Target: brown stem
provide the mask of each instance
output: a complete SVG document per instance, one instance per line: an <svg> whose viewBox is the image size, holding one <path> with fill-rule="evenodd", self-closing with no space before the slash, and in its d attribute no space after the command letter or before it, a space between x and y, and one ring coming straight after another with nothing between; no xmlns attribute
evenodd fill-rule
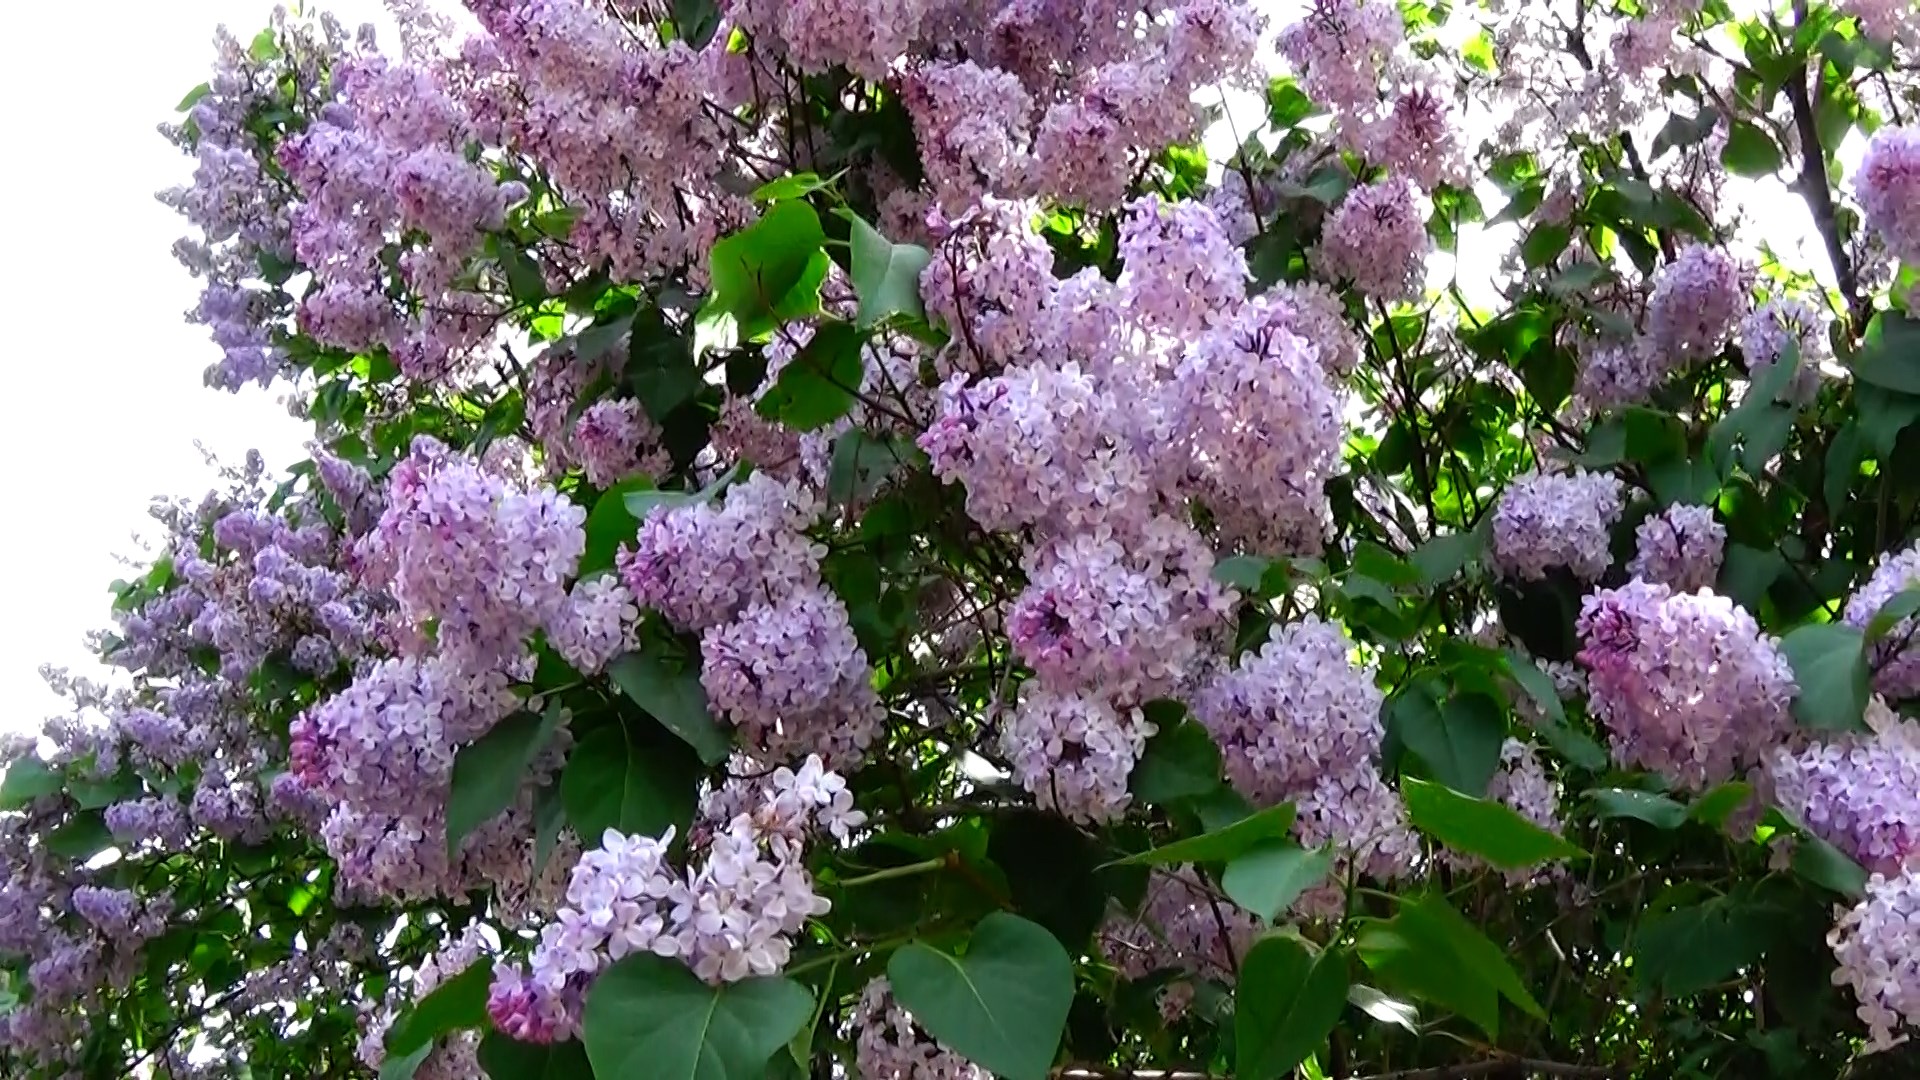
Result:
<svg viewBox="0 0 1920 1080"><path fill-rule="evenodd" d="M1870 310L1860 293L1855 269L1841 239L1835 202L1827 179L1825 156L1808 88L1808 77L1818 68L1804 65L1785 81L1784 90L1790 102L1802 152L1800 173L1795 185L1809 209L1827 252L1840 291L1848 309L1852 333L1856 338L1863 332ZM1806 17L1807 6L1803 0L1794 3L1797 23Z"/></svg>

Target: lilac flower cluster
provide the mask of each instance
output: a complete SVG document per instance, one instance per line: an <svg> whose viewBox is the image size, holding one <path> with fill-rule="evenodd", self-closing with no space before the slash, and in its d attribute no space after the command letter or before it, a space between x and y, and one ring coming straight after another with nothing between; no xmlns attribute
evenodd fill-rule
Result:
<svg viewBox="0 0 1920 1080"><path fill-rule="evenodd" d="M1622 481L1610 474L1575 469L1566 473L1527 473L1511 481L1494 508L1491 548L1495 568L1505 577L1527 580L1542 579L1550 569L1564 568L1585 581L1596 581L1611 563L1609 530L1623 510Z"/></svg>
<svg viewBox="0 0 1920 1080"><path fill-rule="evenodd" d="M1750 308L1751 271L1720 249L1698 244L1688 246L1657 275L1647 306L1647 334L1653 347L1663 355L1681 362L1706 358L1719 351Z"/></svg>
<svg viewBox="0 0 1920 1080"><path fill-rule="evenodd" d="M497 1028L519 1040L540 1043L564 1040L576 1034L586 992L597 972L625 956L643 952L681 959L701 978L715 985L779 971L789 959L792 938L810 917L827 912L830 904L815 893L802 857L807 836L816 830L842 836L863 822L841 778L825 770L818 756L808 758L797 772L782 766L767 779L765 802L708 831L683 874L667 861L674 830L658 838L629 837L609 828L597 849L585 852L573 868L564 904L542 930L525 970L504 961L497 966L487 1008Z"/></svg>
<svg viewBox="0 0 1920 1080"><path fill-rule="evenodd" d="M1907 1038L1903 1030L1920 1026L1920 872L1910 868L1897 874L1874 874L1869 880L1865 898L1841 916L1828 938L1838 964L1832 976L1833 985L1849 987L1858 1002L1856 1013L1869 1030L1868 1047L1877 1050L1889 1048Z"/></svg>
<svg viewBox="0 0 1920 1080"><path fill-rule="evenodd" d="M1920 128L1888 125L1877 130L1869 141L1853 183L1868 225L1876 232L1894 258L1907 262L1920 262L1920 212L1914 209L1920 202Z"/></svg>
<svg viewBox="0 0 1920 1080"><path fill-rule="evenodd" d="M885 976L868 983L849 1021L854 1038L858 1074L864 1080L990 1080L990 1074L941 1045L916 1024L911 1014L898 1003Z"/></svg>
<svg viewBox="0 0 1920 1080"><path fill-rule="evenodd" d="M1920 695L1920 645L1916 645L1920 622L1910 617L1900 620L1873 648L1874 685L1877 691L1896 702ZM1843 613L1844 622L1864 628L1888 602L1904 591L1920 588L1920 543L1883 560L1869 580L1848 601Z"/></svg>
<svg viewBox="0 0 1920 1080"><path fill-rule="evenodd" d="M1760 305L1742 321L1739 334L1751 382L1756 385L1766 381L1770 371L1787 357L1790 347L1797 352L1798 371L1787 384L1781 396L1801 404L1812 402L1820 383L1819 365L1832 357L1826 320L1810 302L1796 297L1779 297Z"/></svg>
<svg viewBox="0 0 1920 1080"><path fill-rule="evenodd" d="M1559 790L1535 747L1509 737L1502 745L1499 768L1490 779L1485 797L1500 803L1541 828L1557 832L1560 827L1560 799ZM1555 864L1545 867L1528 867L1503 872L1509 883L1520 886L1535 883L1558 872L1560 867ZM1474 870L1485 865L1479 857L1447 850L1442 857L1453 867Z"/></svg>
<svg viewBox="0 0 1920 1080"><path fill-rule="evenodd" d="M1663 585L1634 580L1618 588L1598 591L1584 599L1577 626L1583 645L1578 658L1589 670L1590 707L1610 732L1613 757L1624 766L1649 769L1695 792L1733 777L1741 770L1761 763L1793 730L1788 708L1796 689L1793 673L1774 640L1761 632L1751 615L1727 599L1709 592L1677 593Z"/></svg>
<svg viewBox="0 0 1920 1080"><path fill-rule="evenodd" d="M1870 871L1894 876L1910 865L1920 866L1920 723L1899 717L1876 698L1867 715L1877 729L1871 734L1852 735L1799 749L1781 747L1768 764L1777 803L1792 810L1812 832L1844 851Z"/></svg>
<svg viewBox="0 0 1920 1080"><path fill-rule="evenodd" d="M1137 979L1156 971L1174 970L1205 980L1229 981L1241 958L1263 929L1259 919L1224 896L1192 866L1183 865L1168 869L1155 869L1149 879L1145 897L1138 912L1113 915L1101 929L1098 944L1102 955L1126 978Z"/></svg>
<svg viewBox="0 0 1920 1080"><path fill-rule="evenodd" d="M1628 569L1634 577L1665 586L1679 593L1689 593L1711 588L1718 577L1725 552L1726 528L1716 521L1712 507L1675 504L1645 519L1636 530L1636 553Z"/></svg>
<svg viewBox="0 0 1920 1080"><path fill-rule="evenodd" d="M1316 268L1329 279L1350 284L1359 291L1379 300L1408 300L1414 298L1425 277L1425 260L1430 243L1426 230L1426 207L1417 189L1406 179L1389 179L1355 187L1326 218L1314 257Z"/></svg>

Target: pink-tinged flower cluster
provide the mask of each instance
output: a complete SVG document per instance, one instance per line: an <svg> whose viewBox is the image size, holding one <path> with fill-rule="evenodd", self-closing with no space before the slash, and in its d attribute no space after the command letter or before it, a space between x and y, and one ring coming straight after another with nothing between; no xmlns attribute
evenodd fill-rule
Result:
<svg viewBox="0 0 1920 1080"><path fill-rule="evenodd" d="M616 657L630 650L635 644L634 627L640 613L632 593L616 575L602 575L578 581L570 591L566 601L546 624L546 640L568 664L584 674L598 673Z"/></svg>
<svg viewBox="0 0 1920 1080"><path fill-rule="evenodd" d="M1389 167L1394 173L1429 191L1444 183L1464 186L1469 178L1469 156L1465 142L1465 130L1449 98L1425 85L1414 84L1400 91L1384 104L1377 115L1359 126L1354 140L1367 160Z"/></svg>
<svg viewBox="0 0 1920 1080"><path fill-rule="evenodd" d="M1920 127L1902 127L1888 125L1878 130L1869 141L1854 180L1854 190L1865 213L1867 223L1881 238L1890 254L1904 262L1920 262L1920 204Z"/></svg>
<svg viewBox="0 0 1920 1080"><path fill-rule="evenodd" d="M934 1040L896 1000L884 975L868 983L850 1018L859 1077L875 1080L991 1080L990 1074Z"/></svg>
<svg viewBox="0 0 1920 1080"><path fill-rule="evenodd" d="M1811 402L1820 385L1819 365L1832 358L1826 318L1808 301L1795 297L1779 297L1760 305L1741 322L1740 341L1745 357L1751 385L1767 384L1770 372L1791 353L1796 357L1797 370L1780 392L1780 397L1802 404Z"/></svg>
<svg viewBox="0 0 1920 1080"><path fill-rule="evenodd" d="M1212 211L1203 203L1187 200L1168 203L1151 194L1131 204L1119 228L1118 249L1126 269L1120 283L1133 318L1161 325L1170 332L1183 335L1196 333L1229 316L1245 299L1249 275L1243 253L1232 243Z"/></svg>
<svg viewBox="0 0 1920 1080"><path fill-rule="evenodd" d="M1279 53L1293 65L1308 96L1332 107L1370 105L1395 53L1405 40L1405 28L1398 7L1389 0L1314 0L1299 21L1285 28L1278 37Z"/></svg>
<svg viewBox="0 0 1920 1080"><path fill-rule="evenodd" d="M596 849L584 853L572 871L564 904L543 929L525 970L506 963L498 964L487 1007L496 1027L522 1042L555 1042L576 1035L586 992L596 973L629 954L644 953L683 960L700 978L716 985L777 972L788 962L792 939L810 918L830 910L828 902L816 894L802 857L809 833L818 830L842 836L865 820L852 806L843 781L813 756L797 771L780 768L768 778L763 802L738 813L722 825L705 832L683 872L668 861L673 829L659 838L629 837L609 828Z"/></svg>
<svg viewBox="0 0 1920 1080"><path fill-rule="evenodd" d="M654 508L642 523L633 547L620 549L618 571L639 604L659 611L678 630L699 632L733 619L752 600L819 584L818 561L826 552L803 532L817 520L821 509L814 495L797 483L783 483L766 474L758 473L728 488L720 500Z"/></svg>
<svg viewBox="0 0 1920 1080"><path fill-rule="evenodd" d="M1901 718L1876 697L1867 712L1873 734L1850 735L1797 750L1782 747L1768 764L1777 802L1815 833L1876 874L1896 875L1910 865L1920 866L1920 724Z"/></svg>
<svg viewBox="0 0 1920 1080"><path fill-rule="evenodd" d="M1788 710L1796 688L1793 673L1774 640L1762 633L1751 615L1726 598L1709 592L1677 593L1663 585L1634 580L1616 589L1598 591L1584 599L1577 626L1583 644L1578 658L1589 670L1590 707L1609 732L1613 756L1621 765L1653 770L1687 790L1703 790L1763 761L1793 730Z"/></svg>
<svg viewBox="0 0 1920 1080"><path fill-rule="evenodd" d="M1836 9L1857 19L1862 32L1881 41L1911 43L1920 39L1920 14L1908 0L1840 0L1835 5Z"/></svg>
<svg viewBox="0 0 1920 1080"><path fill-rule="evenodd" d="M1509 737L1503 744L1499 768L1490 779L1485 797L1504 805L1535 825L1550 831L1559 831L1560 794L1535 747ZM1537 882L1558 868L1527 867L1503 872L1509 883L1522 886ZM1443 857L1451 866L1469 869L1482 867L1486 864L1478 857L1448 850Z"/></svg>
<svg viewBox="0 0 1920 1080"><path fill-rule="evenodd" d="M1711 588L1717 580L1724 556L1727 536L1725 527L1716 521L1712 507L1676 504L1646 518L1636 530L1636 553L1629 566L1629 573L1634 577L1666 586L1678 593L1690 593Z"/></svg>
<svg viewBox="0 0 1920 1080"><path fill-rule="evenodd" d="M1165 389L1167 423L1185 443L1191 457L1186 479L1191 491L1210 509L1224 538L1261 552L1319 550L1329 514L1324 487L1337 465L1343 431L1341 404L1315 347L1297 336L1301 309L1282 300L1250 300L1232 319L1207 331L1186 350Z"/></svg>
<svg viewBox="0 0 1920 1080"><path fill-rule="evenodd" d="M387 505L376 529L357 548L366 580L389 591L416 629L435 624L434 641L440 651L478 668L521 655L526 638L566 609L567 585L585 548L584 511L548 486L525 491L429 438L419 437L409 457L392 469Z"/></svg>
<svg viewBox="0 0 1920 1080"><path fill-rule="evenodd" d="M1353 646L1338 625L1310 618L1296 623L1275 626L1258 652L1246 655L1237 666L1220 670L1204 683L1193 698L1192 711L1220 747L1228 782L1257 805L1272 805L1300 797L1320 776L1372 769L1384 732L1379 714L1383 700L1372 670L1353 663Z"/></svg>
<svg viewBox="0 0 1920 1080"><path fill-rule="evenodd" d="M1379 301L1409 300L1417 296L1425 275L1425 260L1431 244L1426 229L1426 202L1415 187L1405 178L1391 178L1354 187L1327 216L1312 260L1318 273L1331 280L1345 283Z"/></svg>
<svg viewBox="0 0 1920 1080"><path fill-rule="evenodd" d="M1346 899L1344 883L1355 877L1385 883L1408 880L1420 872L1425 857L1421 840L1413 830L1398 792L1384 782L1376 769L1368 767L1321 775L1295 799L1294 839L1307 848L1330 847L1336 855L1328 879L1303 893L1295 902L1292 910L1310 917L1335 920L1343 914Z"/></svg>
<svg viewBox="0 0 1920 1080"><path fill-rule="evenodd" d="M902 99L913 118L931 189L943 205L962 208L988 193L1014 191L1024 186L1031 143L1032 100L1017 77L1006 71L966 61L930 64L906 77Z"/></svg>
<svg viewBox="0 0 1920 1080"><path fill-rule="evenodd" d="M736 727L744 744L777 761L815 753L831 765L853 765L861 760L883 724L886 712L873 688L871 666L854 636L844 602L822 586L796 588L772 601L755 600L735 620L710 627L703 634L701 680L713 709Z"/></svg>
<svg viewBox="0 0 1920 1080"><path fill-rule="evenodd" d="M1149 879L1146 895L1138 912L1111 917L1100 931L1099 945L1102 955L1126 977L1134 980L1156 971L1173 970L1209 980L1231 980L1242 958L1263 929L1259 919L1224 896L1218 888L1204 880L1193 866L1183 865L1170 869L1155 869Z"/></svg>
<svg viewBox="0 0 1920 1080"><path fill-rule="evenodd" d="M1669 358L1681 361L1705 359L1719 352L1750 308L1751 271L1725 251L1696 243L1683 249L1657 276L1647 305L1646 334L1652 347Z"/></svg>
<svg viewBox="0 0 1920 1080"><path fill-rule="evenodd" d="M1126 402L1077 362L1054 367L1035 364L970 384L966 375L955 375L940 389L938 415L917 443L929 455L935 476L966 486L968 515L991 530L1037 524L1063 531L1140 513L1150 497L1149 462L1131 436L1133 402Z"/></svg>
<svg viewBox="0 0 1920 1080"><path fill-rule="evenodd" d="M1827 938L1838 964L1832 976L1833 985L1849 987L1858 1002L1856 1013L1868 1029L1868 1048L1884 1050L1904 1040L1911 1029L1920 1026L1920 872L1910 869L1896 874L1875 874L1870 878L1865 898L1841 916Z"/></svg>
<svg viewBox="0 0 1920 1080"><path fill-rule="evenodd" d="M1199 536L1181 522L1155 516L1135 535L1095 531L1070 534L1031 550L1026 560L1028 584L1007 615L1008 636L1015 653L1050 686L1061 690L1098 691L1118 700L1143 701L1171 692L1199 657L1197 634L1226 616L1233 596L1210 578L1214 560Z"/></svg>
<svg viewBox="0 0 1920 1080"><path fill-rule="evenodd" d="M1920 696L1920 623L1911 617L1900 620L1873 648L1874 688L1890 700L1899 701ZM1864 628L1886 604L1902 592L1920 588L1920 543L1886 558L1868 581L1848 601L1843 613L1844 622Z"/></svg>
<svg viewBox="0 0 1920 1080"><path fill-rule="evenodd" d="M950 220L939 216L933 223L938 238L920 278L920 291L929 316L942 322L971 359L967 370L993 370L1032 357L1041 318L1055 292L1052 251L1031 225L1038 208L1034 204L987 198Z"/></svg>
<svg viewBox="0 0 1920 1080"><path fill-rule="evenodd" d="M1100 697L1052 690L1037 681L1022 688L1018 705L1004 722L1000 742L1015 780L1033 794L1039 806L1080 822L1099 823L1119 819L1131 803L1128 778L1155 729L1137 706L1117 706Z"/></svg>
<svg viewBox="0 0 1920 1080"><path fill-rule="evenodd" d="M1610 565L1610 529L1623 511L1622 482L1612 475L1576 469L1566 473L1527 473L1511 481L1494 508L1491 551L1495 567L1504 577L1528 580L1542 579L1550 569L1564 568L1585 581L1596 581Z"/></svg>

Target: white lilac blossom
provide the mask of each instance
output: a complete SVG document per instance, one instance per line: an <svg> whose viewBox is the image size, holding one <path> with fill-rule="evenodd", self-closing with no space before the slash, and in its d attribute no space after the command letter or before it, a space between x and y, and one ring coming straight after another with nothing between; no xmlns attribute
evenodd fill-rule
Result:
<svg viewBox="0 0 1920 1080"><path fill-rule="evenodd" d="M1636 553L1628 568L1633 577L1667 586L1676 592L1695 592L1712 587L1718 577L1725 551L1726 529L1714 519L1714 513L1711 507L1676 504L1646 518L1636 530Z"/></svg>
<svg viewBox="0 0 1920 1080"><path fill-rule="evenodd" d="M1795 691L1794 675L1774 640L1761 632L1751 615L1726 598L1711 593L1677 594L1665 586L1634 580L1616 589L1598 591L1584 599L1577 626L1583 645L1578 657L1589 670L1590 707L1609 732L1613 758L1624 766L1650 769L1688 790L1701 791L1761 762L1793 730L1788 708Z"/></svg>
<svg viewBox="0 0 1920 1080"><path fill-rule="evenodd" d="M1550 569L1564 568L1585 581L1596 581L1611 563L1609 530L1623 510L1622 481L1610 474L1575 470L1565 474L1528 473L1511 481L1494 509L1491 547L1494 564L1503 576L1528 580L1542 579Z"/></svg>

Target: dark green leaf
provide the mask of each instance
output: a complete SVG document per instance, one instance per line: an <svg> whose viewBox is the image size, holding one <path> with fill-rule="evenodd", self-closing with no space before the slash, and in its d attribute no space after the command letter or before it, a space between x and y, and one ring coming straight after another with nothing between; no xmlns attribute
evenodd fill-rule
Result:
<svg viewBox="0 0 1920 1080"><path fill-rule="evenodd" d="M1212 574L1214 580L1244 591L1256 591L1260 588L1263 577L1274 563L1271 559L1248 555L1234 555L1216 561Z"/></svg>
<svg viewBox="0 0 1920 1080"><path fill-rule="evenodd" d="M1157 865L1228 861L1248 850L1260 841L1285 837L1293 824L1295 807L1290 803L1281 803L1198 836L1187 838L1121 859L1109 865Z"/></svg>
<svg viewBox="0 0 1920 1080"><path fill-rule="evenodd" d="M780 371L774 384L763 393L755 407L759 415L798 431L813 431L840 418L853 408L864 374L864 337L851 323L831 322L820 327L795 357Z"/></svg>
<svg viewBox="0 0 1920 1080"><path fill-rule="evenodd" d="M671 0L670 9L674 25L680 37L696 50L704 50L713 38L721 22L721 13L718 0Z"/></svg>
<svg viewBox="0 0 1920 1080"><path fill-rule="evenodd" d="M1320 883L1331 870L1333 855L1328 847L1306 849L1290 841L1265 839L1228 862L1221 877L1221 887L1234 902L1271 923L1276 921L1302 892Z"/></svg>
<svg viewBox="0 0 1920 1080"><path fill-rule="evenodd" d="M1900 624L1920 612L1920 588L1909 588L1897 593L1883 604L1868 622L1865 633L1866 643L1871 644L1886 638Z"/></svg>
<svg viewBox="0 0 1920 1080"><path fill-rule="evenodd" d="M1454 789L1476 795L1484 793L1499 764L1501 748L1506 736L1506 722L1497 703L1482 694L1455 695L1442 703L1435 701L1428 685L1421 682L1396 695L1389 707L1392 729L1399 740L1428 766L1435 779Z"/></svg>
<svg viewBox="0 0 1920 1080"><path fill-rule="evenodd" d="M1865 896L1870 874L1860 864L1823 838L1803 832L1795 841L1791 866L1796 874L1823 887L1857 901Z"/></svg>
<svg viewBox="0 0 1920 1080"><path fill-rule="evenodd" d="M639 521L628 505L628 497L638 492L654 493L651 481L644 477L634 477L619 483L602 494L592 507L585 524L586 546L579 565L579 572L582 577L614 567L620 544L632 542L637 534Z"/></svg>
<svg viewBox="0 0 1920 1080"><path fill-rule="evenodd" d="M1601 818L1633 818L1653 825L1661 829L1676 829L1687 820L1687 810L1683 805L1668 797L1654 793L1622 788L1594 789L1588 793L1595 806L1597 816Z"/></svg>
<svg viewBox="0 0 1920 1080"><path fill-rule="evenodd" d="M1522 869L1550 861L1580 857L1581 850L1499 802L1467 796L1444 786L1412 777L1402 777L1400 790L1412 824L1457 852L1478 856L1493 866L1503 869Z"/></svg>
<svg viewBox="0 0 1920 1080"><path fill-rule="evenodd" d="M618 725L596 729L574 748L561 777L561 796L570 822L584 842L593 843L610 827L628 835L660 836L669 826L684 832L691 819L697 802L698 768L691 754L668 742L652 747L639 745Z"/></svg>
<svg viewBox="0 0 1920 1080"><path fill-rule="evenodd" d="M1053 933L1067 949L1077 954L1083 952L1106 912L1107 896L1094 875L1098 860L1090 839L1066 819L1054 814L1028 809L998 816L993 822L985 857L1005 875L1008 892L1017 912Z"/></svg>
<svg viewBox="0 0 1920 1080"><path fill-rule="evenodd" d="M45 834L42 841L48 851L76 862L85 862L114 843L100 810L90 810L76 815L67 822Z"/></svg>
<svg viewBox="0 0 1920 1080"><path fill-rule="evenodd" d="M1829 623L1803 626L1786 634L1779 647L1792 667L1798 687L1792 713L1802 726L1822 731L1865 731L1864 714L1870 693L1870 672L1862 629L1850 625Z"/></svg>
<svg viewBox="0 0 1920 1080"><path fill-rule="evenodd" d="M1503 657L1509 674L1534 704L1538 715L1531 725L1551 747L1574 764L1591 771L1598 771L1606 767L1608 760L1606 750L1588 736L1567 726L1565 711L1552 678L1529 658L1516 650L1509 649Z"/></svg>
<svg viewBox="0 0 1920 1080"><path fill-rule="evenodd" d="M418 1068L432 1052L435 1046L429 1042L404 1055L389 1054L383 1061L379 1070L379 1080L409 1080L416 1075Z"/></svg>
<svg viewBox="0 0 1920 1080"><path fill-rule="evenodd" d="M813 1013L813 998L803 986L785 977L755 977L717 987L707 985L679 962L642 952L625 958L597 976L587 996L583 1022L583 1040L595 1077L645 1077L649 1080L763 1080L769 1060L799 1033Z"/></svg>
<svg viewBox="0 0 1920 1080"><path fill-rule="evenodd" d="M1504 997L1530 1015L1544 1019L1544 1012L1507 960L1504 952L1438 896L1403 899L1399 912L1391 921L1371 925L1360 936L1359 948L1368 965L1414 994L1455 1010L1493 1037L1498 1035L1498 999Z"/></svg>
<svg viewBox="0 0 1920 1080"><path fill-rule="evenodd" d="M963 955L955 956L918 942L902 947L889 962L887 973L897 999L935 1040L1006 1080L1043 1080L1051 1068L1074 995L1073 961L1051 933L1038 925L1002 911L986 916L976 927Z"/></svg>
<svg viewBox="0 0 1920 1080"><path fill-rule="evenodd" d="M64 784L60 774L50 769L42 759L30 754L12 761L0 783L0 810L12 810L22 808L37 798L59 792Z"/></svg>
<svg viewBox="0 0 1920 1080"><path fill-rule="evenodd" d="M1549 223L1537 225L1527 236L1522 245L1522 253L1525 264L1529 269L1538 269L1549 264L1568 248L1571 234L1567 226Z"/></svg>
<svg viewBox="0 0 1920 1080"><path fill-rule="evenodd" d="M482 1028L489 1024L486 1003L492 979L492 964L483 960L474 963L421 998L397 1020L387 1034L385 1043L388 1056L407 1056L449 1032Z"/></svg>
<svg viewBox="0 0 1920 1080"><path fill-rule="evenodd" d="M698 672L690 668L675 670L656 651L644 650L621 655L608 665L608 676L623 693L695 750L703 762L712 765L724 762L731 751L731 738L713 719Z"/></svg>
<svg viewBox="0 0 1920 1080"><path fill-rule="evenodd" d="M1858 422L1865 445L1876 459L1884 461L1890 457L1902 432L1920 418L1920 397L1863 384L1855 387L1855 400L1858 411ZM1857 472L1848 474L1849 483L1856 476Z"/></svg>
<svg viewBox="0 0 1920 1080"><path fill-rule="evenodd" d="M1181 720L1176 724L1163 728L1150 740L1131 777L1130 784L1134 798L1145 804L1157 805L1203 794L1220 786L1221 758L1218 748L1204 726L1190 720Z"/></svg>
<svg viewBox="0 0 1920 1080"><path fill-rule="evenodd" d="M478 1060L490 1080L583 1080L591 1075L590 1066L584 1046L575 1040L551 1044L539 1044L517 1041L497 1031L489 1031L478 1048Z"/></svg>
<svg viewBox="0 0 1920 1080"><path fill-rule="evenodd" d="M1670 996L1681 997L1696 993L1727 979L1760 958L1768 940L1768 914L1752 905L1718 898L1701 905L1653 914L1644 919L1638 928L1632 951L1636 981L1644 987L1660 986Z"/></svg>
<svg viewBox="0 0 1920 1080"><path fill-rule="evenodd" d="M1265 1080L1292 1075L1295 1067L1322 1047L1339 1020L1346 1004L1349 981L1346 956L1338 949L1326 949L1313 956L1298 938L1275 934L1257 941L1242 960L1235 996L1234 1026L1237 1061L1235 1075L1243 1080Z"/></svg>
<svg viewBox="0 0 1920 1080"><path fill-rule="evenodd" d="M871 327L897 315L918 319L925 317L919 282L921 274L931 261L931 253L917 245L892 243L857 214L843 210L838 213L850 223L850 273L859 301L857 323L861 328Z"/></svg>
<svg viewBox="0 0 1920 1080"><path fill-rule="evenodd" d="M1721 827L1729 817L1752 799L1754 792L1751 783L1735 780L1718 785L1700 795L1688 808L1688 816L1693 820L1715 827Z"/></svg>
<svg viewBox="0 0 1920 1080"><path fill-rule="evenodd" d="M1778 172L1784 163L1784 157L1772 138L1756 125L1748 121L1736 118L1732 122L1726 144L1721 152L1721 161L1729 170L1737 175L1753 178L1768 176Z"/></svg>
<svg viewBox="0 0 1920 1080"><path fill-rule="evenodd" d="M884 437L856 428L843 433L835 442L828 475L828 497L836 506L864 502L897 470L924 460L924 455L905 437Z"/></svg>
<svg viewBox="0 0 1920 1080"><path fill-rule="evenodd" d="M1409 560L1418 573L1421 584L1431 588L1450 580L1466 567L1479 559L1483 548L1483 539L1478 530L1441 535L1417 547L1409 556Z"/></svg>
<svg viewBox="0 0 1920 1080"><path fill-rule="evenodd" d="M452 770L446 812L447 845L450 857L459 850L460 843L472 830L512 805L526 777L527 771L537 755L545 747L565 717L558 700L549 703L543 716L522 710L502 720L479 739L459 749Z"/></svg>
<svg viewBox="0 0 1920 1080"><path fill-rule="evenodd" d="M1863 382L1902 394L1920 394L1920 322L1893 311L1885 311L1874 316L1869 326L1865 342L1851 364L1854 375Z"/></svg>

